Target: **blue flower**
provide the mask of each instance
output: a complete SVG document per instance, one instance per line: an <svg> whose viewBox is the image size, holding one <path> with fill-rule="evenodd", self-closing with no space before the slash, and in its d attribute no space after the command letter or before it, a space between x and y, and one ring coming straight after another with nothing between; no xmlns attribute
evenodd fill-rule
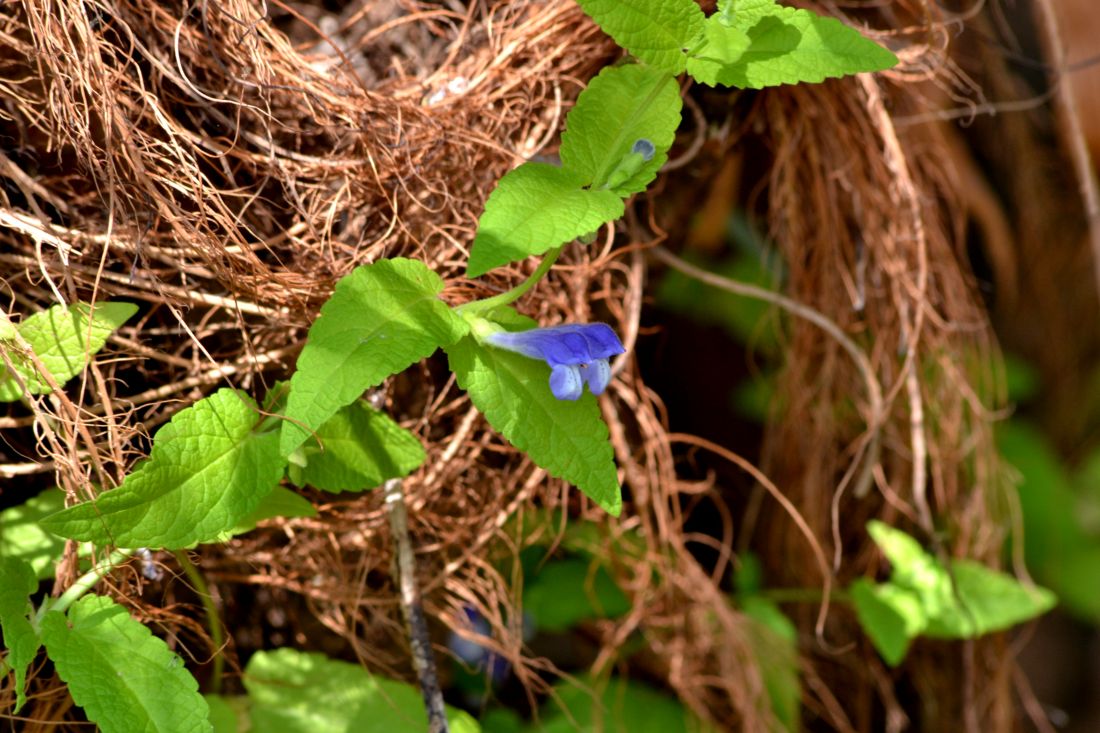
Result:
<svg viewBox="0 0 1100 733"><path fill-rule="evenodd" d="M608 358L625 352L623 345L612 329L604 323L570 324L518 332L498 331L484 338L490 345L522 354L530 358L543 360L551 367L550 388L555 397L562 400L576 400L580 398L586 382L594 395L602 394L612 377Z"/></svg>
<svg viewBox="0 0 1100 733"><path fill-rule="evenodd" d="M473 669L486 672L490 682L502 683L510 674L510 665L506 659L494 653L486 646L476 640L463 637L451 629L448 640L448 646L458 659ZM463 606L463 612L465 617L463 626L476 635L488 639L492 639L492 631L488 622L477 610L470 606ZM525 640L527 638L525 625Z"/></svg>

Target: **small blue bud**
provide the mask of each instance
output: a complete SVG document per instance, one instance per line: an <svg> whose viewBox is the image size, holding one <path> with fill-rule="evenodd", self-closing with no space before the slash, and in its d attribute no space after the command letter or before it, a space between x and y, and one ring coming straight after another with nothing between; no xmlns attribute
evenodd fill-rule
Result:
<svg viewBox="0 0 1100 733"><path fill-rule="evenodd" d="M648 162L655 156L655 146L649 139L641 138L634 142L632 149L632 153L640 154L644 161Z"/></svg>

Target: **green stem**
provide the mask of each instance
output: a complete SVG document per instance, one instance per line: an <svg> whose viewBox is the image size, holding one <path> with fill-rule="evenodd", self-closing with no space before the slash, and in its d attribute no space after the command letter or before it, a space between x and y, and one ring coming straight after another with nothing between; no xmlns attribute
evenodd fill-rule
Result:
<svg viewBox="0 0 1100 733"><path fill-rule="evenodd" d="M456 309L461 313L477 314L499 306L510 304L521 297L546 275L561 253L563 247L557 247L550 250L539 265L535 272L519 285L505 292L489 298L470 302Z"/></svg>
<svg viewBox="0 0 1100 733"><path fill-rule="evenodd" d="M185 552L175 550L174 555L200 599L206 615L206 624L213 647L213 673L209 691L214 694L219 694L224 668L224 658L223 653L224 635L217 611L205 579Z"/></svg>
<svg viewBox="0 0 1100 733"><path fill-rule="evenodd" d="M120 549L113 552L105 559L79 578L60 596L52 602L48 600L44 601L36 613L33 626L37 629L47 612L55 610L64 613L72 604L89 591L116 567L130 559L132 551Z"/></svg>

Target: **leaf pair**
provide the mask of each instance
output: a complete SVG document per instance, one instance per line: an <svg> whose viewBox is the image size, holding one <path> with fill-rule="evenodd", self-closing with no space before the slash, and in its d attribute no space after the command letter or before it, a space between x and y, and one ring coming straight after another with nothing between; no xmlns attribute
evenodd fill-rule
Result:
<svg viewBox="0 0 1100 733"><path fill-rule="evenodd" d="M438 299L444 283L421 262L393 258L362 267L341 280L312 328L292 379L281 437L280 453L292 456L291 479L327 490L360 488L365 475L385 478L408 473L422 462L425 454L417 441L390 421L364 407L351 409L336 421L332 415L384 380L443 346L459 384L496 429L550 473L574 484L615 516L621 509L619 485L606 426L592 395L568 404L555 399L547 388L547 366L519 355L482 346L469 332L469 323ZM494 314L512 327L530 325L508 308ZM387 445L385 456L369 456L369 444ZM311 432L317 439L302 445Z"/></svg>
<svg viewBox="0 0 1100 733"><path fill-rule="evenodd" d="M292 379L280 441L280 454L292 457L291 479L329 490L348 490L358 478L348 475L351 463L380 476L403 475L421 463L424 453L414 439L402 438L400 427L356 408L332 423L333 415L389 376L444 347L459 384L497 430L551 474L574 484L615 516L621 509L619 485L607 428L592 395L568 404L555 399L547 388L548 370L546 364L481 345L469 332L469 323L438 299L444 283L421 262L393 258L362 267L341 280L312 328ZM370 462L369 456L356 456L349 442L374 443L373 437L387 446L392 467ZM508 328L526 328L533 324L506 308L491 314Z"/></svg>
<svg viewBox="0 0 1100 733"><path fill-rule="evenodd" d="M567 118L560 151L562 166L528 162L504 175L486 203L471 250L467 274L475 278L496 267L536 255L595 231L606 222L617 220L624 212L623 198L645 190L667 158L681 114L680 90L670 74L642 64L605 68L581 94ZM641 140L649 141L648 157L639 158L633 147Z"/></svg>
<svg viewBox="0 0 1100 733"><path fill-rule="evenodd" d="M852 584L850 591L861 624L884 659L891 665L897 665L904 657L912 640L918 636L947 639L972 638L1007 628L1040 615L1055 606L1055 595L1044 588L1024 586L1007 574L991 570L974 561L958 560L947 566L923 550L914 538L877 520L868 523L868 531L894 568L888 583L874 584L862 578Z"/></svg>
<svg viewBox="0 0 1100 733"><path fill-rule="evenodd" d="M716 14L707 18L694 0L577 0L587 13L618 43L636 57L673 75L686 71L703 84L757 89L782 84L819 82L827 78L886 69L898 63L895 55L838 21L803 10L781 6L774 0L720 0Z"/></svg>

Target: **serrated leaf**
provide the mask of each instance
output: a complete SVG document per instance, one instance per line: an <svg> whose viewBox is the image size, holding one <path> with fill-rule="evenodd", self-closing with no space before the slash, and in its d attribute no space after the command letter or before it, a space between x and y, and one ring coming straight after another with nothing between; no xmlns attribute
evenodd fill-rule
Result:
<svg viewBox="0 0 1100 733"><path fill-rule="evenodd" d="M64 509L65 493L57 488L49 488L22 504L0 511L0 557L22 559L30 564L37 578L42 579L53 576L55 566L64 551L65 541L44 530L39 523L45 517Z"/></svg>
<svg viewBox="0 0 1100 733"><path fill-rule="evenodd" d="M76 303L68 307L56 305L46 310L32 315L16 326L17 330L59 386L63 385L83 370L92 356L102 348L110 334L139 310L135 304L120 302L98 302L93 306L83 303ZM27 356L8 346L0 344L0 348L7 348L14 367L29 394L47 394L51 388ZM0 402L16 401L24 397L24 389L12 375L4 373L0 378Z"/></svg>
<svg viewBox="0 0 1100 733"><path fill-rule="evenodd" d="M630 601L604 568L583 558L568 558L549 563L540 569L536 575L525 582L523 600L524 611L530 613L540 631L563 632L584 621L620 617L631 609Z"/></svg>
<svg viewBox="0 0 1100 733"><path fill-rule="evenodd" d="M327 658L323 655L283 648L272 651L260 651L253 655L246 668L243 680L251 701L252 730L285 733L423 733L427 728L427 718L420 693L410 685L374 676L359 666ZM478 733L480 727L468 714L446 707L451 729L457 733Z"/></svg>
<svg viewBox="0 0 1100 733"><path fill-rule="evenodd" d="M579 174L545 163L526 163L505 174L487 200L470 253L467 271L468 277L477 277L496 267L543 253L554 247L596 230L605 223L620 218L625 210L620 196L610 190L592 190L583 188L584 180Z"/></svg>
<svg viewBox="0 0 1100 733"><path fill-rule="evenodd" d="M580 95L574 108L568 115L560 149L563 167L580 175L583 185L599 188L607 182L607 177L618 163L631 153L632 147L638 139L647 139L655 146L654 156L625 181L611 188L618 195L625 197L645 190L667 159L667 153L675 138L675 131L680 124L682 104L677 83L668 73L650 67L635 65L605 67Z"/></svg>
<svg viewBox="0 0 1100 733"><path fill-rule="evenodd" d="M419 261L394 258L359 267L339 281L309 332L307 342L298 359L287 402L280 443L281 455L288 456L343 407L355 401L367 390L464 335L468 328L465 322L438 298L444 286L440 277Z"/></svg>
<svg viewBox="0 0 1100 733"><path fill-rule="evenodd" d="M548 385L550 371L546 364L514 353L482 346L470 336L447 348L450 365L460 386L468 392L473 402L496 430L553 476L569 481L612 515L617 517L621 510L621 494L608 431L595 398L587 392L577 401L560 401L553 396Z"/></svg>
<svg viewBox="0 0 1100 733"><path fill-rule="evenodd" d="M42 622L42 639L59 675L68 685L74 701L83 708L89 720L97 724L104 733L195 733L211 731L207 703L198 692L198 685L177 655L170 651L164 641L152 635L147 627L130 617L125 609L105 596L88 595L73 604L67 615L56 611L47 613Z"/></svg>
<svg viewBox="0 0 1100 733"><path fill-rule="evenodd" d="M7 662L14 671L15 676L16 706L11 712L16 714L26 702L25 686L27 670L37 654L40 642L38 636L29 620L32 608L29 596L37 590L38 584L34 571L27 562L16 558L0 557L0 629L3 633L4 645L8 651Z"/></svg>
<svg viewBox="0 0 1100 733"><path fill-rule="evenodd" d="M603 31L634 56L657 68L675 75L683 72L687 61L685 50L693 45L702 31L705 15L694 0L578 0L579 4Z"/></svg>
<svg viewBox="0 0 1100 733"><path fill-rule="evenodd" d="M406 476L422 464L426 455L418 438L400 426L387 415L370 407L365 401L360 400L341 410L317 431L317 442L306 443L302 450L303 466L292 463L289 468L291 479L299 486L309 485L328 492L359 491L376 487L388 479Z"/></svg>
<svg viewBox="0 0 1100 733"><path fill-rule="evenodd" d="M860 577L850 585L850 594L861 626L888 665L895 666L903 660L911 642L927 626L927 618L922 608L919 596L912 591L887 584L875 585Z"/></svg>
<svg viewBox="0 0 1100 733"><path fill-rule="evenodd" d="M147 547L157 549L178 549L217 538L256 508L280 480L286 462L278 451L279 434L275 431L256 432L260 417L256 403L244 393L224 388L175 415L172 420L156 433L150 458L138 465L117 488L103 493L93 501L71 507L42 521L47 530L65 537L125 547Z"/></svg>
<svg viewBox="0 0 1100 733"><path fill-rule="evenodd" d="M946 638L969 638L1008 628L1041 615L1056 605L1056 596L1046 588L1025 586L1009 575L990 569L972 561L960 560L952 563L951 571L956 591L951 608L930 619L926 634L931 637Z"/></svg>
<svg viewBox="0 0 1100 733"><path fill-rule="evenodd" d="M687 72L702 83L712 86L719 85L758 89L771 86L804 82L820 82L827 78L888 69L899 63L895 55L836 19L818 15L810 11L778 5L774 0L737 0L730 10L726 8L728 1L719 4L719 12L707 18L700 43L691 49L687 63Z"/></svg>

